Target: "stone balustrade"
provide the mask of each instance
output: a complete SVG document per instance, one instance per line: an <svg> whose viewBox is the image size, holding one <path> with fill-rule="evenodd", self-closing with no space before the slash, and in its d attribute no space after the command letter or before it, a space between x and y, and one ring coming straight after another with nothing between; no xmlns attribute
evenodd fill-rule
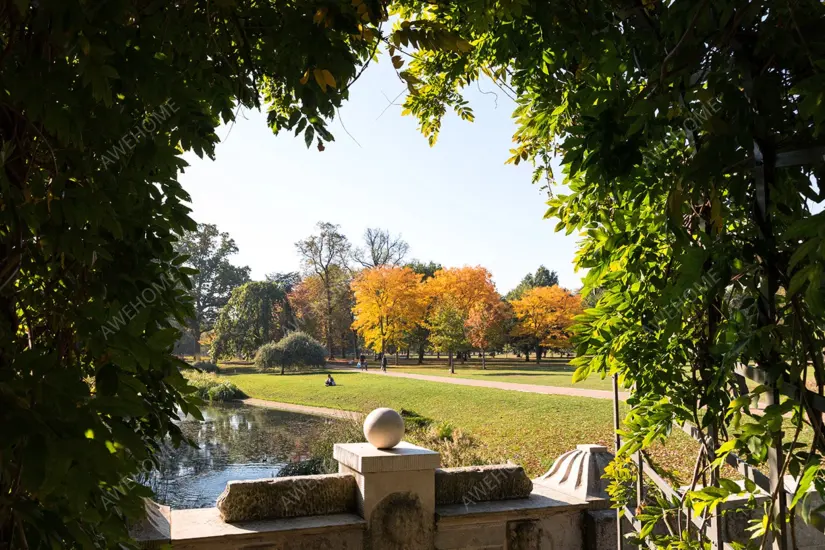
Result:
<svg viewBox="0 0 825 550"><path fill-rule="evenodd" d="M145 549L171 545L173 549L209 550L250 549L307 550L319 548L334 550L609 550L616 548L615 512L608 510L600 474L609 455L603 446L581 446L572 454L564 455L545 476L531 481L520 466L512 464L441 469L439 453L401 441L390 448L380 448L368 443L334 445L334 457L339 463L339 474L230 482L213 509L172 510L152 503L146 522L133 530L134 537ZM368 424L367 439L382 446L402 439L396 412L383 409Z"/></svg>

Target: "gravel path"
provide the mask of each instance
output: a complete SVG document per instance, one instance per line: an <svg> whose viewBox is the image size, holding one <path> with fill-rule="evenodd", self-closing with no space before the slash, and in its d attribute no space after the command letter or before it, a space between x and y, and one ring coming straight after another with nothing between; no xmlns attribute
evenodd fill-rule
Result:
<svg viewBox="0 0 825 550"><path fill-rule="evenodd" d="M491 388L505 390L554 395L563 395L603 399L613 399L612 391L586 389L529 384L488 381L456 377L437 376L388 371L383 373L377 368L361 372L366 374L406 378L442 383ZM619 392L619 398L624 401L630 396L628 392ZM345 367L331 367L335 369L351 371L356 369Z"/></svg>

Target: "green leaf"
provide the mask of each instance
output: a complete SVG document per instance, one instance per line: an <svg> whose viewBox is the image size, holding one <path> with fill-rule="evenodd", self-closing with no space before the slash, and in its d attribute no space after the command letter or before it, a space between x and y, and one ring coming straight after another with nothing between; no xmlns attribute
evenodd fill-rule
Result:
<svg viewBox="0 0 825 550"><path fill-rule="evenodd" d="M819 471L820 465L817 463L813 463L806 466L804 473L798 484L797 488L789 508L793 509L802 497L806 495L809 490L814 479Z"/></svg>

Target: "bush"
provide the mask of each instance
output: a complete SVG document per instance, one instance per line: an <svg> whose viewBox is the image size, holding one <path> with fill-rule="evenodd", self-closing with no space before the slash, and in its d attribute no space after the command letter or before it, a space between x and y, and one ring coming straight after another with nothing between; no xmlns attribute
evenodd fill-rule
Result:
<svg viewBox="0 0 825 550"><path fill-rule="evenodd" d="M279 343L271 343L265 344L259 348L255 356L254 363L257 368L263 371L266 371L283 365L283 351Z"/></svg>
<svg viewBox="0 0 825 550"><path fill-rule="evenodd" d="M214 374L201 372L191 371L184 374L189 384L196 388L195 395L206 401L224 401L246 397L244 393L231 382Z"/></svg>
<svg viewBox="0 0 825 550"><path fill-rule="evenodd" d="M286 366L307 367L323 367L326 363L326 350L323 345L309 335L303 332L293 332L277 343L283 353L282 364Z"/></svg>
<svg viewBox="0 0 825 550"><path fill-rule="evenodd" d="M208 373L219 373L220 369L217 364L211 362L203 361L199 361L195 363L194 362L193 367L201 371Z"/></svg>
<svg viewBox="0 0 825 550"><path fill-rule="evenodd" d="M283 375L286 367L323 367L326 362L326 351L322 344L304 332L293 332L276 343L269 343L259 347L253 363L263 372L279 366Z"/></svg>

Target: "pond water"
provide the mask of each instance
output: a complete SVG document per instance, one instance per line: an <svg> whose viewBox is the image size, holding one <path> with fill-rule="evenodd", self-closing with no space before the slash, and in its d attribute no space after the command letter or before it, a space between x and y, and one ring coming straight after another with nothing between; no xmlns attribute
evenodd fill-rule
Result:
<svg viewBox="0 0 825 550"><path fill-rule="evenodd" d="M229 403L202 407L204 421L188 418L179 423L183 433L197 444L197 448L183 444L176 449L169 444L162 456L160 470L152 475L149 483L156 492L156 500L175 509L212 507L229 480L246 480L276 477L284 464L308 458L309 443L323 430L335 421L319 417Z"/></svg>

